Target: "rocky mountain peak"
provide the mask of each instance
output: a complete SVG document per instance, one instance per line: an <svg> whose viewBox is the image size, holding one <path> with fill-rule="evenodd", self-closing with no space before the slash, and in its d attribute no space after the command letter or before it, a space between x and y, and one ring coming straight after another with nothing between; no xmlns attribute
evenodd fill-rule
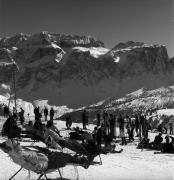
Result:
<svg viewBox="0 0 174 180"><path fill-rule="evenodd" d="M157 88L163 85L167 85L173 82L173 67L168 57L166 47L161 45L147 45L143 43L130 41L118 44L113 48L111 50L103 47L104 43L90 36L85 36L69 35L54 33L44 31L31 35L19 34L6 40L6 44L3 44L1 39L0 44L6 49L0 49L0 59L2 60L8 58L8 54L10 54L19 66L20 70L17 77L17 91L24 100L32 101L38 99L42 99L49 100L49 104L62 105L68 105L72 107L78 107L87 104L91 104L106 98L115 96L120 97L137 89L144 88Z"/></svg>
<svg viewBox="0 0 174 180"><path fill-rule="evenodd" d="M70 35L51 33L47 31L42 31L42 32L31 35L22 33L20 33L16 35L11 37L7 37L0 39L0 47L4 47L9 48L14 46L15 47L21 47L33 45L49 45L52 43L54 43L62 47L67 47L69 48L77 46L90 47L104 47L104 43L99 40L96 40L94 37L90 36L86 36Z"/></svg>
<svg viewBox="0 0 174 180"><path fill-rule="evenodd" d="M137 47L138 46L139 47L145 45L143 42L139 42L129 41L124 43L122 42L114 46L113 50L125 49L126 48Z"/></svg>

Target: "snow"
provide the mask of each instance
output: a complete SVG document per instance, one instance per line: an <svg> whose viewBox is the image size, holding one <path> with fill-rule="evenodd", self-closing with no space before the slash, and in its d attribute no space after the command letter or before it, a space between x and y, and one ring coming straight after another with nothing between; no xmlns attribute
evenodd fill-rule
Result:
<svg viewBox="0 0 174 180"><path fill-rule="evenodd" d="M10 86L5 84L1 84L0 87L1 87L6 90L9 90L10 92Z"/></svg>
<svg viewBox="0 0 174 180"><path fill-rule="evenodd" d="M59 46L54 43L50 43L52 44L49 46L48 44L48 47L53 47L53 48L57 49L61 49L62 50Z"/></svg>
<svg viewBox="0 0 174 180"><path fill-rule="evenodd" d="M173 115L174 117L174 109L161 109L157 111L157 114L160 115L165 115L169 116Z"/></svg>
<svg viewBox="0 0 174 180"><path fill-rule="evenodd" d="M113 154L101 155L102 160L103 164L101 165L92 165L87 169L80 167L67 166L61 170L62 174L64 178L73 180L78 178L80 180L106 180L104 179L113 180L174 180L174 173L173 169L174 163L174 156L171 154L154 154L154 151L150 151L138 149L136 149L136 144L138 143L137 139L135 143L131 143L126 146L117 145L117 148L123 148L123 152L120 154ZM6 180L10 178L20 167L11 161L7 154L0 150L0 157L1 161L0 166L0 180ZM59 128L62 135L66 135L68 133L64 130L65 126L65 122L61 121L56 121L56 126ZM22 170L14 179L18 180L27 179L28 175L27 170ZM52 173L48 174L48 178L54 179L59 177L57 171ZM31 173L31 180L38 178L38 175L32 172ZM153 133L149 133L151 140L154 138L155 134ZM82 127L82 125L80 124L73 123L73 126L77 126ZM31 142L22 142L23 145L31 144ZM3 142L5 139L0 136L0 142ZM91 130L95 126L91 124L89 127ZM1 129L3 122L1 119L0 124L0 129ZM95 161L99 161L99 157L95 157ZM39 145L44 146L44 143L38 143ZM78 169L78 174L76 173Z"/></svg>
<svg viewBox="0 0 174 180"><path fill-rule="evenodd" d="M127 94L127 96L137 96L137 97L143 94L144 91L143 88L140 89L131 93Z"/></svg>
<svg viewBox="0 0 174 180"><path fill-rule="evenodd" d="M85 52L89 51L91 56L93 56L95 58L99 58L99 56L101 56L107 53L108 51L109 53L109 49L101 47L92 47L88 48L84 47L75 47L72 49L79 51Z"/></svg>
<svg viewBox="0 0 174 180"><path fill-rule="evenodd" d="M120 52L125 52L130 51L136 49L145 48L158 47L166 47L163 45L154 45L152 44L150 45L145 44L141 46L136 46L124 48L116 50L111 50L115 53Z"/></svg>
<svg viewBox="0 0 174 180"><path fill-rule="evenodd" d="M103 100L95 104L90 105L89 107L95 107L100 106L107 100Z"/></svg>
<svg viewBox="0 0 174 180"><path fill-rule="evenodd" d="M7 66L12 67L16 65L14 62L10 63L4 62L0 62L0 67L9 67Z"/></svg>

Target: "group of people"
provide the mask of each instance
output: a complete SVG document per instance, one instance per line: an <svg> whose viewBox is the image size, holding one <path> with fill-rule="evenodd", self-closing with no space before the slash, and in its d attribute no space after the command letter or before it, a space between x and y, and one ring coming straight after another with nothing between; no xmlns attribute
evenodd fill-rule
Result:
<svg viewBox="0 0 174 180"><path fill-rule="evenodd" d="M148 131L150 128L150 126L148 120L147 120L145 115L139 114L137 114L133 116L124 115L124 116L120 114L117 116L114 114L103 111L102 113L100 112L97 113L96 118L96 127L94 128L94 132L96 132L96 139L99 145L101 145L101 143L102 139L111 140L112 140L117 137L121 137L122 142L121 143L122 145L126 145L127 143L126 138L126 134L128 134L128 138L129 142L135 141L134 140L135 134L141 141L143 137L144 138L147 138L148 136ZM82 113L82 117L83 129L86 129L86 125L84 128L84 114L87 114L87 112L85 109ZM119 126L119 134L116 134L116 124L118 128Z"/></svg>
<svg viewBox="0 0 174 180"><path fill-rule="evenodd" d="M96 125L92 133L92 136L96 144L101 148L103 143L108 149L113 149L112 142L115 142L116 138L119 137L121 138L121 145L127 145L128 142L133 142L136 136L139 138L140 142L138 146L140 148L152 148L167 152L174 152L174 146L171 145L174 144L174 140L172 136L165 136L166 142L164 146L162 135L162 131L158 127L159 134L160 135L156 136L153 142L149 143L148 135L148 131L151 129L150 122L147 120L146 115L139 113L132 115L121 114L116 115L112 113L109 113L105 111L101 112L101 111L96 114ZM19 113L13 112L12 116L5 114L8 118L5 124L6 130L13 127L14 131L13 130L14 134L12 133L9 134L9 138L15 134L18 136L20 131L17 127L17 120L18 118L23 126L23 124L25 119L24 116L25 111L21 107ZM34 107L35 121L33 127L38 130L41 130L44 125L41 120L42 114L39 107ZM43 111L46 123L47 121L49 126L50 122L53 126L54 112L53 107L49 111L46 106ZM89 113L87 110L83 110L81 114L82 126L84 131L87 131L87 126L89 122ZM70 115L71 114L67 114L65 120L66 118L66 125L67 129L71 130L72 123L72 119ZM173 128L172 124L169 124L170 130L170 134L174 134L172 128ZM118 126L119 133L115 131ZM6 108L4 106L5 112L8 112ZM50 119L48 122L48 115L50 115ZM170 138L171 142L168 142Z"/></svg>
<svg viewBox="0 0 174 180"><path fill-rule="evenodd" d="M159 134L155 136L154 141L150 142L150 139L146 138L143 138L141 142L139 143L137 148L144 149L151 149L161 151L161 153L174 153L174 137L170 136L171 135L166 135L164 139L162 136L162 134L160 131Z"/></svg>
<svg viewBox="0 0 174 180"><path fill-rule="evenodd" d="M46 106L43 111L45 121L48 121L48 116L50 116L50 121L53 121L55 113L54 109L53 108L52 106L50 110L50 112ZM42 114L39 106L37 107L35 107L34 110L35 120L41 119L42 118Z"/></svg>

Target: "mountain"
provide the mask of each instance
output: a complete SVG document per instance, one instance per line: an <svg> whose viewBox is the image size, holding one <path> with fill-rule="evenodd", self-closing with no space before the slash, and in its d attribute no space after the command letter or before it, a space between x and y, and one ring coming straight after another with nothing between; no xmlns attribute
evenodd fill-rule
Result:
<svg viewBox="0 0 174 180"><path fill-rule="evenodd" d="M125 43L120 43L111 49L105 48L103 42L90 36L66 35L46 32L43 32L31 35L21 33L11 37L2 38L0 41L0 51L6 51L15 61L19 67L20 71L17 75L17 96L28 101L33 101L38 99L49 100L49 104L60 105L67 105L72 108L75 108L88 105L100 101L109 97L119 98L129 93L141 88L150 89L158 88L164 86L172 85L174 81L173 76L174 68L173 63L169 58L167 52L166 47L161 45L147 45L141 42L137 42L129 41ZM0 61L4 61L3 54L0 53ZM5 78L5 84L9 82L8 78Z"/></svg>
<svg viewBox="0 0 174 180"><path fill-rule="evenodd" d="M120 113L123 115L129 115L133 114L134 115L139 112L144 113L149 117L152 113L154 117L157 117L157 112L163 112L167 111L167 115L171 111L173 114L174 104L174 86L169 86L167 87L163 87L156 89L150 90L142 89L144 88L139 89L120 98L108 98L91 105L80 108L77 109L71 112L69 112L71 116L72 119L76 122L81 122L81 115L83 110L86 109L89 114L89 122L91 123L95 123L96 119L96 115L99 111L101 114L103 110L107 111L109 113L113 113L117 115ZM59 118L61 119L65 119L66 114Z"/></svg>

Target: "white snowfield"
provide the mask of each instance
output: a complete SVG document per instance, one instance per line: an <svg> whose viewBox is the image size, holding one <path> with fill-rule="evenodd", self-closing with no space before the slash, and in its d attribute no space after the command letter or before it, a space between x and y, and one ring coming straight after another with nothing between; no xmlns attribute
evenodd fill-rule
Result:
<svg viewBox="0 0 174 180"><path fill-rule="evenodd" d="M136 149L136 145L138 141L135 142L122 147L118 145L117 148L124 148L123 152L120 154L113 154L101 155L103 163L102 165L91 165L87 170L81 167L77 167L77 169L73 166L66 166L65 168L61 169L63 177L67 180L73 179L86 180L174 180L174 154L154 154L154 151L151 151ZM1 161L0 166L0 180L6 180L10 178L20 167L16 164L11 161L7 154L0 150L0 157ZM28 179L28 171L23 169L20 173L15 176L14 180L24 180ZM56 126L61 130L61 134L64 135L66 134L65 127L65 122L61 121L56 121ZM58 171L48 174L48 178L56 180L60 179ZM31 179L33 180L38 178L38 175L32 172L31 173ZM155 134L150 133L150 138L153 139ZM77 126L82 127L82 125L73 123L73 126ZM0 120L0 130L4 121ZM5 139L0 136L0 142L3 142ZM92 130L94 127L94 125L90 125L89 128ZM95 157L95 161L99 161L99 157ZM22 142L21 144L32 144L30 143ZM45 145L39 142L39 145L45 146ZM78 174L77 172L78 168Z"/></svg>
<svg viewBox="0 0 174 180"><path fill-rule="evenodd" d="M161 115L174 116L174 109L161 109L157 111L157 114Z"/></svg>
<svg viewBox="0 0 174 180"><path fill-rule="evenodd" d="M111 50L106 48L100 47L89 47L91 48L82 47L78 46L80 47L75 47L72 49L79 51L85 52L89 51L92 57L93 55L94 58L98 58L103 55L109 52Z"/></svg>

